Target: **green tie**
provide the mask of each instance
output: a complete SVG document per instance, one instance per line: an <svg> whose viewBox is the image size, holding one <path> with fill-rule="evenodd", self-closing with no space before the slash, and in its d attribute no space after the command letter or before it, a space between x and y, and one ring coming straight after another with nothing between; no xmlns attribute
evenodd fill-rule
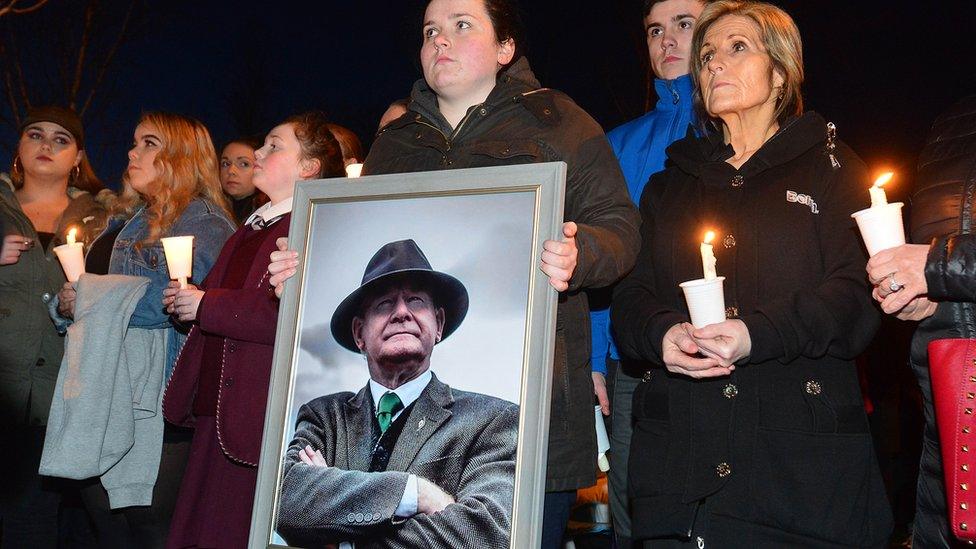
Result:
<svg viewBox="0 0 976 549"><path fill-rule="evenodd" d="M388 391L380 398L377 413L377 418L381 433L385 433L392 421L393 416L398 412L404 408L399 397L394 393Z"/></svg>

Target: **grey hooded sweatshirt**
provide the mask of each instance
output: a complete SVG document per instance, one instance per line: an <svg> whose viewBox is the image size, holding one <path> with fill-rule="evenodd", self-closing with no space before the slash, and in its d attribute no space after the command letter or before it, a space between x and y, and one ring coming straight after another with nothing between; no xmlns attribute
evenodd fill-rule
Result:
<svg viewBox="0 0 976 549"><path fill-rule="evenodd" d="M55 388L39 472L43 475L77 479L99 476L109 496L111 509L150 505L160 462L163 434L163 421L160 405L166 357L168 330L129 328L129 319L149 284L148 278L117 275L83 275L76 284L75 321L68 330L63 359Z"/></svg>

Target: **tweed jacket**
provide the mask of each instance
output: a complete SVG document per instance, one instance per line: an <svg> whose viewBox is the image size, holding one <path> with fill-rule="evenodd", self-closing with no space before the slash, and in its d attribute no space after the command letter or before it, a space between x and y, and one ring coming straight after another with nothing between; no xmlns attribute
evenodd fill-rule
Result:
<svg viewBox="0 0 976 549"><path fill-rule="evenodd" d="M513 502L518 413L517 405L494 397L452 389L434 377L409 409L404 428L392 451L386 472L369 472L372 451L380 435L368 386L354 394L347 392L320 397L302 406L298 416L296 433L286 453L277 530L293 546L309 547L344 541L354 541L357 548L407 548L508 547ZM454 497L456 502L437 514L418 514L404 520L394 515L411 473L429 480ZM301 463L297 453L308 444L322 453L330 467L318 467Z"/></svg>

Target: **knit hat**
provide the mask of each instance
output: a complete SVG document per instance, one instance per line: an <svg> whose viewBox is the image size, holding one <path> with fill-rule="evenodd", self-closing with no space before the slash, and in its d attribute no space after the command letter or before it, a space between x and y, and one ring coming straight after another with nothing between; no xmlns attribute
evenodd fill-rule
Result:
<svg viewBox="0 0 976 549"><path fill-rule="evenodd" d="M30 108L20 127L21 133L27 127L32 124L40 122L51 122L61 126L70 133L75 140L79 149L84 149L84 133L81 119L74 110L52 105Z"/></svg>

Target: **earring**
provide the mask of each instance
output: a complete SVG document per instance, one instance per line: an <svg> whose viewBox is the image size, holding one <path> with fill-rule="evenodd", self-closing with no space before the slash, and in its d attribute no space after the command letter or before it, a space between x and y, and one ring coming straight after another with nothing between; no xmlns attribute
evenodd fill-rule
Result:
<svg viewBox="0 0 976 549"><path fill-rule="evenodd" d="M19 172L23 170L20 166L20 160L19 155L17 155L14 160L12 166L12 171L15 172Z"/></svg>
<svg viewBox="0 0 976 549"><path fill-rule="evenodd" d="M69 181L73 183L77 182L80 177L80 165L75 165L69 177Z"/></svg>

